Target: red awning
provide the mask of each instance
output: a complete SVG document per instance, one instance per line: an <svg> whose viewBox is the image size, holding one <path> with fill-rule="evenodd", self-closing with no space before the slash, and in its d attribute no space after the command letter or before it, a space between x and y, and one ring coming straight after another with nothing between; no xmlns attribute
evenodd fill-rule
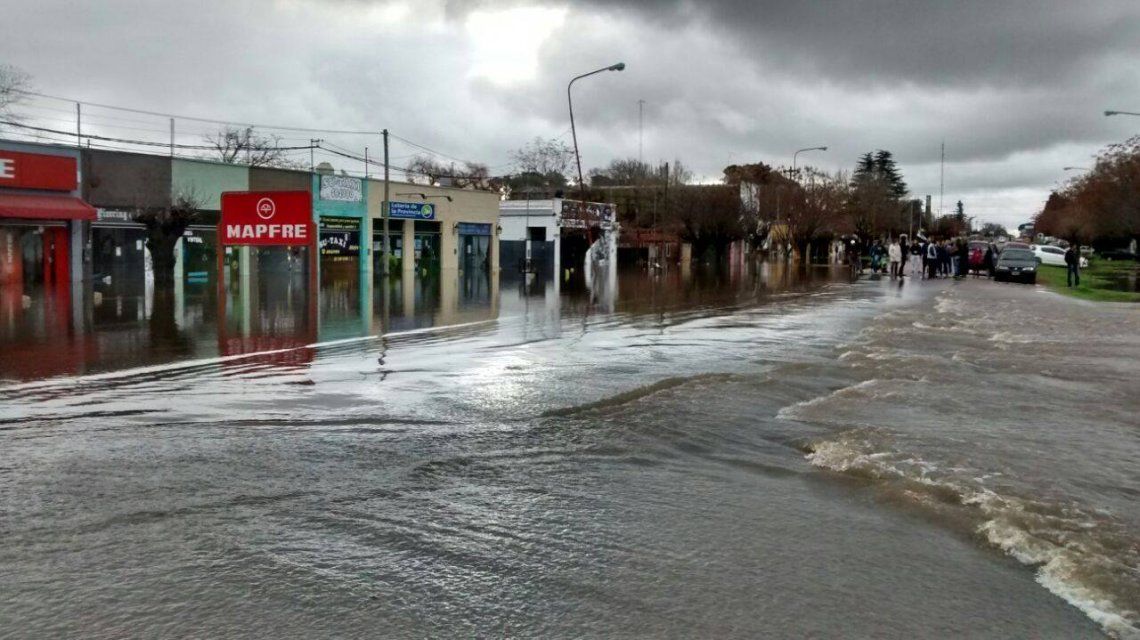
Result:
<svg viewBox="0 0 1140 640"><path fill-rule="evenodd" d="M92 221L96 220L96 209L90 205L75 197L60 195L14 194L0 193L0 218L51 219L85 220Z"/></svg>

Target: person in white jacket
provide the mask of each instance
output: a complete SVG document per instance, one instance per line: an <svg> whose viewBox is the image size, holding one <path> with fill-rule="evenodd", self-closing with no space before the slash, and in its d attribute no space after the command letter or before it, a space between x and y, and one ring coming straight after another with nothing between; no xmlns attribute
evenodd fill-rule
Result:
<svg viewBox="0 0 1140 640"><path fill-rule="evenodd" d="M890 275L891 279L894 279L900 275L899 269L902 258L902 252L901 247L897 239L892 239L888 248L888 256L890 264Z"/></svg>

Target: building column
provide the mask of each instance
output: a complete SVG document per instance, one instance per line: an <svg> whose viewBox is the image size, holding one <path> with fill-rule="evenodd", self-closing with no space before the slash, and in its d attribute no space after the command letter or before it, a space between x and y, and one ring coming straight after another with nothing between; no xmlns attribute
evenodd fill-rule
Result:
<svg viewBox="0 0 1140 640"><path fill-rule="evenodd" d="M249 246L240 246L238 250L239 294L241 310L241 331L243 337L249 337L251 333L251 310L252 300L251 267L251 251Z"/></svg>
<svg viewBox="0 0 1140 640"><path fill-rule="evenodd" d="M458 267L458 236L454 228L455 222L449 219L441 221L440 229L441 233L440 248L440 262L441 272L453 271L457 271Z"/></svg>
<svg viewBox="0 0 1140 640"><path fill-rule="evenodd" d="M409 273L414 272L415 268L414 239L414 220L403 220L402 236L403 238L402 261L402 273Z"/></svg>
<svg viewBox="0 0 1140 640"><path fill-rule="evenodd" d="M561 234L562 229L558 226L553 226L553 248L554 254L553 259L556 288L557 289L562 279L561 252Z"/></svg>
<svg viewBox="0 0 1140 640"><path fill-rule="evenodd" d="M175 242L174 253L175 262L174 269L174 308L175 320L179 327L184 326L185 296L185 268L184 249L185 245L184 238L180 238Z"/></svg>
<svg viewBox="0 0 1140 640"><path fill-rule="evenodd" d="M359 238L359 244L360 250L359 255L361 279L366 280L370 282L373 276L373 256L372 252L373 232L373 225L371 216L366 213L362 218L360 223Z"/></svg>

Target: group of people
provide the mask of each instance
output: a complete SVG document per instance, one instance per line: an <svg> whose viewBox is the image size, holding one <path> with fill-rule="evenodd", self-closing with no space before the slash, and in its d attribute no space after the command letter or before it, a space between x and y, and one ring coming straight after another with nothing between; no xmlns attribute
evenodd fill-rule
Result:
<svg viewBox="0 0 1140 640"><path fill-rule="evenodd" d="M908 275L931 279L943 277L963 278L968 270L968 246L964 238L951 238L940 241L936 239L919 236L916 241L910 242L906 233L896 238L892 238L885 243L876 238L867 250L872 273L889 273L891 279L901 278ZM859 239L851 240L848 250L852 268L862 273L862 246ZM986 259L992 262L992 255L988 254Z"/></svg>

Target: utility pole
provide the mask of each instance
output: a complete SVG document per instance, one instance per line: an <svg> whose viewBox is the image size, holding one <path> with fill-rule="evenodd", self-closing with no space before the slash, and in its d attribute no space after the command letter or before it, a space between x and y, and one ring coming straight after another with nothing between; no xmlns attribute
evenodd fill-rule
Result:
<svg viewBox="0 0 1140 640"><path fill-rule="evenodd" d="M175 132L175 122L174 118L170 118L169 122L170 128L170 157L174 158Z"/></svg>
<svg viewBox="0 0 1140 640"><path fill-rule="evenodd" d="M366 146L364 149L364 158L365 180L369 179L369 148Z"/></svg>
<svg viewBox="0 0 1140 640"><path fill-rule="evenodd" d="M315 147L319 140L315 139L310 139L310 171L311 173L315 171L315 160L314 156L315 152Z"/></svg>
<svg viewBox="0 0 1140 640"><path fill-rule="evenodd" d="M383 142L384 172L384 194L381 213L382 217L382 264L381 271L384 276L388 275L389 265L389 216L390 206L389 157L389 133L387 129L382 130ZM387 282L383 285L387 288Z"/></svg>
<svg viewBox="0 0 1140 640"><path fill-rule="evenodd" d="M940 179L940 189L939 212L940 218L943 214L944 181L945 150L945 144L943 140L941 147Z"/></svg>
<svg viewBox="0 0 1140 640"><path fill-rule="evenodd" d="M82 148L81 133L81 104L78 102L76 102L76 111L77 117L76 126L77 144L77 148Z"/></svg>
<svg viewBox="0 0 1140 640"><path fill-rule="evenodd" d="M645 101L641 99L638 100L639 110L639 164L643 164L643 108Z"/></svg>

